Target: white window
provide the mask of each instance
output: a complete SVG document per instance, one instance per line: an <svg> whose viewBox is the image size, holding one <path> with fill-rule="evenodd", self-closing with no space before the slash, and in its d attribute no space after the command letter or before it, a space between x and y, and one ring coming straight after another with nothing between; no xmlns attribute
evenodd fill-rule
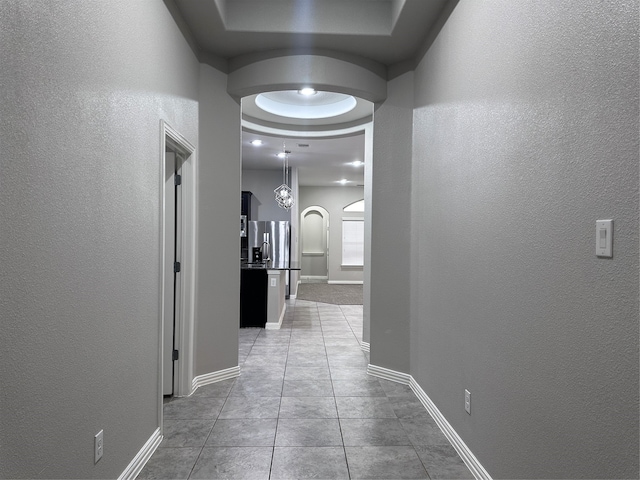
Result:
<svg viewBox="0 0 640 480"><path fill-rule="evenodd" d="M342 224L342 266L363 266L364 262L364 219L353 217L343 217Z"/></svg>

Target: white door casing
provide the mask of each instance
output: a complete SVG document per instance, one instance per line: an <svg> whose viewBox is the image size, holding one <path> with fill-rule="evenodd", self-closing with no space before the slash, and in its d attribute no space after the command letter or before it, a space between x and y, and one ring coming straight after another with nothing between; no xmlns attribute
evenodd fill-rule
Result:
<svg viewBox="0 0 640 480"><path fill-rule="evenodd" d="M196 182L197 160L195 147L178 132L165 122L161 120L160 151L161 155L160 168L161 189L160 236L160 288L161 294L159 328L160 332L159 347L159 357L160 373L158 381L159 401L159 424L162 429L162 404L165 380L165 339L173 327L173 310L171 306L174 294L172 286L174 271L172 256L175 248L175 258L179 259L181 266L178 283L180 288L176 290L175 306L178 322L175 327L173 348L179 351L179 359L174 364L174 374L173 394L177 396L185 396L190 394L193 375L195 294L196 210ZM175 231L175 224L171 222L167 212L176 207L167 198L174 194L174 185L166 179L172 175L166 166L172 161L166 157L167 150L178 153L182 187L181 201L177 208L177 216L182 229L178 238L180 242L174 246L168 238L172 237Z"/></svg>

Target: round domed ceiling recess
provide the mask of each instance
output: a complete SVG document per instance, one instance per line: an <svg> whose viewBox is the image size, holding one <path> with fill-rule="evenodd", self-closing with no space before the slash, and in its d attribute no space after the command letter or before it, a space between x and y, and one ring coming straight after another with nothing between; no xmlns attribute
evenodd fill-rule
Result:
<svg viewBox="0 0 640 480"><path fill-rule="evenodd" d="M272 114L284 117L300 119L316 119L329 118L339 116L351 111L356 107L357 101L353 96L330 92L325 92L319 91L312 95L303 95L297 90L271 92L259 94L255 99L256 105L261 109Z"/></svg>

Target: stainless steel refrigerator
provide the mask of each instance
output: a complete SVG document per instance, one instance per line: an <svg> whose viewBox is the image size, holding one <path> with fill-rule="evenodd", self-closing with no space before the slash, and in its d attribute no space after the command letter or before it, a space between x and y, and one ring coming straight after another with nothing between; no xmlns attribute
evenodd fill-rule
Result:
<svg viewBox="0 0 640 480"><path fill-rule="evenodd" d="M283 266L288 267L290 258L290 221L248 221L248 250L250 261L252 254L254 248L261 248L263 252L263 259L267 258L267 254L273 265Z"/></svg>

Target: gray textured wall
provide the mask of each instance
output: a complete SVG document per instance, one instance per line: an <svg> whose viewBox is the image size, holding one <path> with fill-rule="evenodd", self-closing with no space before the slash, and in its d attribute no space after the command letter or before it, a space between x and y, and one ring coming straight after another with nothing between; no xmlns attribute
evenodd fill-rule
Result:
<svg viewBox="0 0 640 480"><path fill-rule="evenodd" d="M238 228L241 207L240 202L241 195L240 106L226 92L226 75L207 65L201 64L199 76L199 125L198 206L196 328L194 374L201 375L237 366L240 289L240 246Z"/></svg>
<svg viewBox="0 0 640 480"><path fill-rule="evenodd" d="M283 183L283 174L282 170L260 170L242 169L242 190L251 191L253 193L251 207L252 213L251 220L258 220L291 221L291 210L287 211L279 207L275 199L274 189Z"/></svg>
<svg viewBox="0 0 640 480"><path fill-rule="evenodd" d="M339 187L308 187L302 186L298 188L300 193L299 206L299 211L302 212L310 206L321 206L329 212L329 220L330 224L329 233L329 260L328 281L359 282L363 281L363 272L362 268L341 267L342 253L342 217L365 217L362 213L343 212L344 207L354 202L364 198L364 188L343 186Z"/></svg>
<svg viewBox="0 0 640 480"><path fill-rule="evenodd" d="M409 374L409 354L410 280L411 264L415 261L411 257L411 210L413 90L413 73L409 73L388 82L388 99L374 112L374 135L372 183L372 201L370 327L371 363Z"/></svg>
<svg viewBox="0 0 640 480"><path fill-rule="evenodd" d="M160 119L166 120L195 145L198 139L198 64L162 2L62 2L5 0L0 3L0 144L2 148L0 183L0 292L0 478L117 478L158 426L159 320ZM93 435L104 428L104 458L94 467Z"/></svg>
<svg viewBox="0 0 640 480"><path fill-rule="evenodd" d="M412 302L411 373L494 478L638 478L638 1L461 0L416 71L412 213L414 252L420 250L411 276L418 286ZM595 220L614 218L614 258L595 257ZM472 392L472 416L463 411L463 391L466 387Z"/></svg>

